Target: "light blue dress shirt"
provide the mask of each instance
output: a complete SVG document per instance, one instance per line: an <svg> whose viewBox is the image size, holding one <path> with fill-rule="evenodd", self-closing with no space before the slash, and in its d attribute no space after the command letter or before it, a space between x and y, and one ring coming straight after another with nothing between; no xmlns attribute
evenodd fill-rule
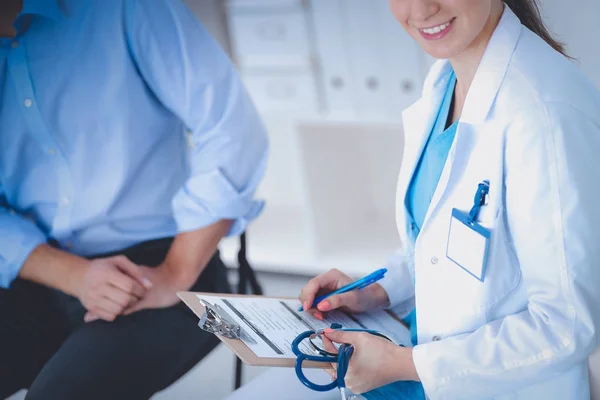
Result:
<svg viewBox="0 0 600 400"><path fill-rule="evenodd" d="M458 120L446 129L452 102L456 80L454 72L452 72L449 80L448 85L432 130L410 183L406 198L407 209L412 221L412 228L411 236L415 241L421 229L445 165L451 147L455 137ZM406 319L411 329L411 337L413 344L417 345L417 334L416 313L414 309Z"/></svg>
<svg viewBox="0 0 600 400"><path fill-rule="evenodd" d="M33 249L52 238L70 252L84 256L117 250L144 241L202 228L223 219L234 219L231 235L240 234L249 222L260 214L264 203L253 198L264 173L268 146L265 130L229 59L181 1L118 0L64 0L59 4L53 0L26 0L16 27L30 17L30 27L14 40L2 38L0 50L0 204L0 251L0 287L8 287Z"/></svg>

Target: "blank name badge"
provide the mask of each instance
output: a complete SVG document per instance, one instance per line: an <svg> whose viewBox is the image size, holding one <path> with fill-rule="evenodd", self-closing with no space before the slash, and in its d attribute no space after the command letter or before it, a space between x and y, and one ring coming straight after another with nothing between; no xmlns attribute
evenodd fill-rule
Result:
<svg viewBox="0 0 600 400"><path fill-rule="evenodd" d="M482 282L484 281L487 262L491 231L470 218L469 214L461 211L457 209L453 209L449 230L446 257L452 261L471 275Z"/></svg>

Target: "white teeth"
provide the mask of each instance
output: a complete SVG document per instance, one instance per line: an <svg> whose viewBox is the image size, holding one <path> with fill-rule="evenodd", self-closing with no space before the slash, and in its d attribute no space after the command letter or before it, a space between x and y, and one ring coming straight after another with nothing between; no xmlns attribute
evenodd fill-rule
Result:
<svg viewBox="0 0 600 400"><path fill-rule="evenodd" d="M422 29L422 31L428 34L436 34L446 29L450 24L450 22L443 24L432 28Z"/></svg>

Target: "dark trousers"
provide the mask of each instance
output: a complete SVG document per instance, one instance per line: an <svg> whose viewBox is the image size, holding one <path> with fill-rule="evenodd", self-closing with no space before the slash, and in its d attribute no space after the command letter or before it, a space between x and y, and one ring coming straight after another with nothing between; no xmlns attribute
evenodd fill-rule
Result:
<svg viewBox="0 0 600 400"><path fill-rule="evenodd" d="M182 303L166 309L145 310L123 317L119 317L113 322L96 321L87 324L82 321L86 311L77 299L31 282L17 279L8 290L0 289L0 400L24 388L28 388L27 399L148 399L155 393L169 386L193 367L218 344L218 339L198 328L198 318ZM159 265L164 259L173 239L161 239L144 243L114 254L123 254L137 264L149 266ZM224 293L230 291L225 268L217 252L191 290Z"/></svg>

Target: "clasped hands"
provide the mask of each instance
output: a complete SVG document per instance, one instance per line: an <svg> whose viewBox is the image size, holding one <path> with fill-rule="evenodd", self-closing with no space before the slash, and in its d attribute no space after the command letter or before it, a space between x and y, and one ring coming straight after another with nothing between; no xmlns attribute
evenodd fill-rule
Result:
<svg viewBox="0 0 600 400"><path fill-rule="evenodd" d="M87 310L84 320L90 322L97 320L114 321L119 315L126 315L146 309L165 308L174 305L178 302L177 291L188 289L191 284L180 279L176 271L172 269L165 263L153 268L137 265L124 256L113 256L89 261L87 267L80 270L75 277L76 296Z"/></svg>

